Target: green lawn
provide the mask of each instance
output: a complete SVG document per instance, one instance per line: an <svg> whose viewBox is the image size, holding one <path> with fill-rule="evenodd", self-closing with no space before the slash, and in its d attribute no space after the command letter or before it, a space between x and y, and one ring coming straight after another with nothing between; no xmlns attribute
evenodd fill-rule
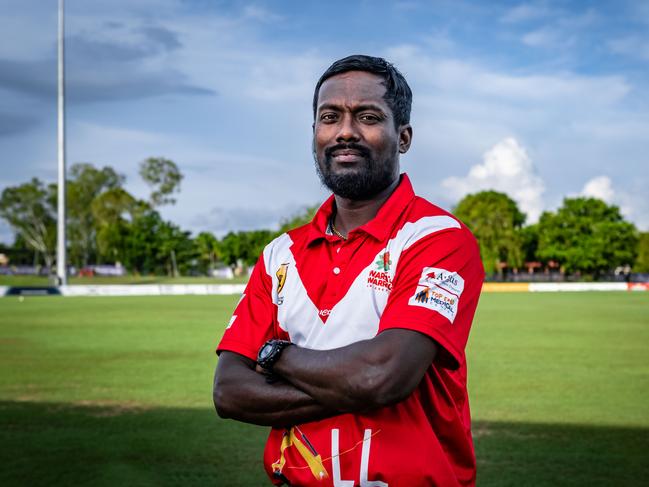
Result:
<svg viewBox="0 0 649 487"><path fill-rule="evenodd" d="M0 485L93 485L182 485L253 486L267 485L260 461L266 429L217 419L211 406L211 382L216 359L213 351L238 297L185 296L181 297L78 298L44 297L0 299ZM492 294L482 296L468 350L471 398L480 486L618 486L647 485L649 474L649 293Z"/></svg>
<svg viewBox="0 0 649 487"><path fill-rule="evenodd" d="M162 276L136 276L129 275L125 276L105 276L83 277L70 277L68 283L72 285L83 284L90 285L103 284L220 284L224 283L228 284L241 283L247 282L248 277L238 277L231 279L204 277L175 277L177 278ZM0 275L0 286L32 287L51 286L52 282L48 277L40 276L14 275L8 276L4 275Z"/></svg>

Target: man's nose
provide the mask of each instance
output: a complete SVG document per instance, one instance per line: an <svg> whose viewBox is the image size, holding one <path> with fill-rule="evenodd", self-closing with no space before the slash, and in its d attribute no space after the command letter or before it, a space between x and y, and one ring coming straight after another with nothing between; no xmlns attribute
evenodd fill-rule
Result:
<svg viewBox="0 0 649 487"><path fill-rule="evenodd" d="M337 142L357 142L360 138L358 128L353 117L354 116L346 115L341 119L339 126L339 130L336 139Z"/></svg>

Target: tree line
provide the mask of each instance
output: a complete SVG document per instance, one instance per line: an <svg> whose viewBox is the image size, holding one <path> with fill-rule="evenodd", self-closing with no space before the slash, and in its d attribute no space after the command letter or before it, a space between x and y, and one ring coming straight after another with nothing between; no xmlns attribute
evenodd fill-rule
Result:
<svg viewBox="0 0 649 487"><path fill-rule="evenodd" d="M555 211L544 211L536 224L525 225L526 216L508 195L494 191L484 191L465 196L454 208L454 213L472 230L478 241L485 270L488 275L498 272L515 272L526 267L554 268L566 274L577 274L594 278L620 267L637 272L649 272L649 232L639 232L633 224L625 220L617 206L608 204L598 198L584 197L565 198L561 206Z"/></svg>
<svg viewBox="0 0 649 487"><path fill-rule="evenodd" d="M202 232L195 236L172 222L164 220L158 210L163 205L174 204L183 176L175 163L169 159L151 157L140 163L139 176L151 188L148 199L138 199L124 188L125 177L109 166L97 167L89 163L78 163L71 166L67 183L68 256L70 264L79 269L92 264L122 264L130 273L178 275L205 274L219 266L252 266L268 241L285 231L310 221L318 207L311 207L283 221L279 230L259 230L231 232L220 238L209 232ZM514 272L534 267L553 268L569 274L580 274L596 277L621 266L628 266L636 272L649 272L649 233L639 231L621 215L619 208L596 198L566 198L557 210L544 212L537 223L525 226L526 216L508 195L494 191L483 191L465 196L453 209L453 213L469 227L477 238L487 274ZM26 183L5 188L0 196L0 215L15 231L15 242L2 251L9 254L12 264L42 265L51 270L55 261L57 187L34 178Z"/></svg>
<svg viewBox="0 0 649 487"><path fill-rule="evenodd" d="M89 163L77 163L70 167L66 184L67 230L68 263L78 269L91 265L121 263L129 272L140 274L174 275L205 274L219 265L253 265L266 244L281 232L310 220L317 208L307 208L305 212L285 220L279 231L263 230L231 232L219 239L209 232L202 232L194 237L174 223L163 218L158 210L161 206L175 203L174 194L179 191L183 175L173 161L163 158L149 158L139 164L139 175L151 190L148 199L138 199L124 188L126 178L109 166L97 167ZM53 269L56 254L57 184L46 184L36 177L26 183L5 188L0 196L0 216L14 229L15 239L12 245L0 250L9 255L11 264L40 265Z"/></svg>

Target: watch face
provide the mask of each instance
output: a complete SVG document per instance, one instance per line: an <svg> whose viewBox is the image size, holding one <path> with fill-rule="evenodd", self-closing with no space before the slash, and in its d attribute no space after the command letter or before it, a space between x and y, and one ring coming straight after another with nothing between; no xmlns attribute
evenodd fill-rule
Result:
<svg viewBox="0 0 649 487"><path fill-rule="evenodd" d="M273 345L269 343L268 343L264 345L264 347L260 350L259 355L259 359L263 360L269 356L273 349Z"/></svg>

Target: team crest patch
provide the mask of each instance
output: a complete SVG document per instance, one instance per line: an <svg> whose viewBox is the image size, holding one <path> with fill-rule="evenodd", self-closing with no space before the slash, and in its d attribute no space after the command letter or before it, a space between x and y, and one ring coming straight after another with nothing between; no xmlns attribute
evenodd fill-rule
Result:
<svg viewBox="0 0 649 487"><path fill-rule="evenodd" d="M425 267L419 280L415 293L410 299L408 305L425 307L435 311L446 317L452 324L457 313L459 299L464 289L464 279L456 272L452 272L444 269L431 267Z"/></svg>
<svg viewBox="0 0 649 487"><path fill-rule="evenodd" d="M392 287L392 275L389 273L392 262L390 258L390 251L386 251L380 254L375 262L376 268L369 271L369 274L367 280L367 286L376 289L383 291L391 291Z"/></svg>
<svg viewBox="0 0 649 487"><path fill-rule="evenodd" d="M284 286L287 277L287 273L289 264L285 263L280 265L280 266L276 272L276 276L278 280L277 283L277 294L279 294L282 290Z"/></svg>
<svg viewBox="0 0 649 487"><path fill-rule="evenodd" d="M386 251L382 254L380 254L378 259L375 263L377 267L377 270L381 271L388 272L392 263L390 259L390 251Z"/></svg>

